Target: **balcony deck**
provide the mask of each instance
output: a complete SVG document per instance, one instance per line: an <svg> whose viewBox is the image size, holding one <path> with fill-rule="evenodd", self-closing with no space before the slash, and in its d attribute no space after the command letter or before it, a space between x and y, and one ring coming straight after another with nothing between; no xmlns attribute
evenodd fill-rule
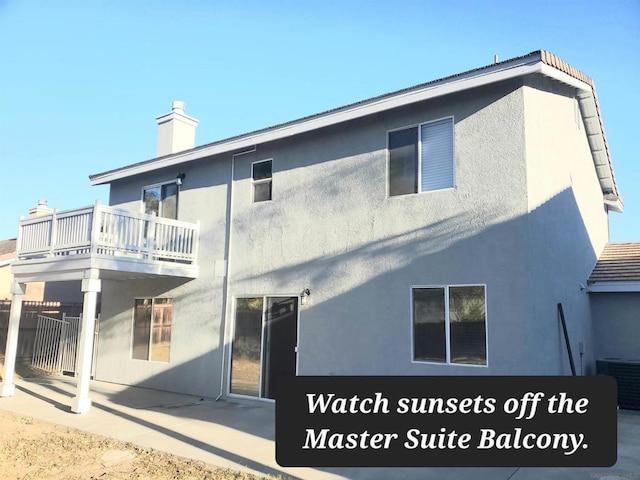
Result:
<svg viewBox="0 0 640 480"><path fill-rule="evenodd" d="M58 281L82 279L86 269L99 269L101 278L127 278L155 275L196 278L198 273L197 258L199 225L130 211L102 205L98 201L96 205L20 220L17 251L18 260L12 264L12 272L16 280L24 282L37 281Z"/></svg>

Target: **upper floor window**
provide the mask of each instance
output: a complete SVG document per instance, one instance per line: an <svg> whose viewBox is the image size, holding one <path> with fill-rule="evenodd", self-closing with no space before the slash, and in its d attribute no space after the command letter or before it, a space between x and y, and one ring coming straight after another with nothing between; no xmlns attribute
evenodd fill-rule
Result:
<svg viewBox="0 0 640 480"><path fill-rule="evenodd" d="M253 202L258 202L270 200L272 199L272 160L261 161L252 163L252 178L253 198Z"/></svg>
<svg viewBox="0 0 640 480"><path fill-rule="evenodd" d="M388 142L389 158L388 176L389 188L389 195L394 196L454 187L454 180L453 117L426 123L416 126L389 132Z"/></svg>
<svg viewBox="0 0 640 480"><path fill-rule="evenodd" d="M165 218L177 219L178 207L178 185L174 182L148 187L143 190L143 195L144 213L154 215Z"/></svg>
<svg viewBox="0 0 640 480"><path fill-rule="evenodd" d="M418 361L453 364L487 365L486 293L484 285L420 287L413 288L413 360Z"/></svg>

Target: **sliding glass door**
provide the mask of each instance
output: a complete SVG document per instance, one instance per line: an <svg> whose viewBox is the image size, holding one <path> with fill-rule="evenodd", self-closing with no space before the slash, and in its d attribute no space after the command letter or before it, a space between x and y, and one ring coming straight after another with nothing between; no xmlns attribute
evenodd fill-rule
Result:
<svg viewBox="0 0 640 480"><path fill-rule="evenodd" d="M230 393L265 398L274 398L274 386L276 379L282 376L292 376L296 375L298 306L298 297L252 297L236 299L234 334L232 342Z"/></svg>

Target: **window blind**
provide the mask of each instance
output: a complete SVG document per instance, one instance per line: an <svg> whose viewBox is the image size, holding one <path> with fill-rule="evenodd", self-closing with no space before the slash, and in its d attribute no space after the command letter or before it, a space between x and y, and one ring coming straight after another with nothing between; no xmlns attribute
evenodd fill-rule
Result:
<svg viewBox="0 0 640 480"><path fill-rule="evenodd" d="M450 188L454 186L453 164L454 162L453 147L453 118L445 119L425 124L421 126L421 191L428 191L446 188Z"/></svg>

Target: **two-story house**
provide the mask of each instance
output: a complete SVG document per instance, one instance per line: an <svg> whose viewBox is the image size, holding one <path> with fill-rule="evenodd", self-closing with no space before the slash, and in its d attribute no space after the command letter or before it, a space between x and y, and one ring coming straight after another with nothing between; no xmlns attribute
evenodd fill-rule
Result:
<svg viewBox="0 0 640 480"><path fill-rule="evenodd" d="M172 112L159 118L158 158L90 176L93 185L110 184L109 206L99 205L20 223L19 259L13 266L16 298L27 282L82 279L85 303L82 357L90 364L94 299L101 290L102 300L96 379L213 397L238 396L271 399L273 379L283 375L515 375L568 373L567 353L556 305L562 303L573 348L583 345L586 371L594 373L595 356L589 302L583 286L608 238L608 212L622 210L593 80L550 53L539 51L282 124L192 148L197 121L185 114L183 103L176 101ZM81 369L73 411L88 410L88 369ZM4 395L11 394L11 376L5 373Z"/></svg>

